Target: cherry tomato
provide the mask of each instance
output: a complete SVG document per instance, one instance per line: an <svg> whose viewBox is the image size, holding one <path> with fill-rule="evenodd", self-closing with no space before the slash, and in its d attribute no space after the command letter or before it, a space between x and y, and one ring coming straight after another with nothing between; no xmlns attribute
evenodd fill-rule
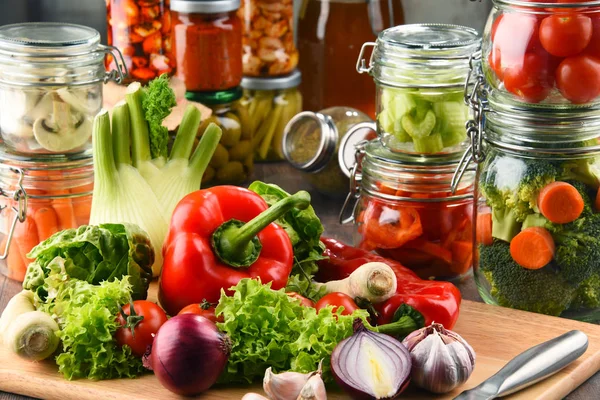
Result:
<svg viewBox="0 0 600 400"><path fill-rule="evenodd" d="M216 323L219 322L224 322L223 314L216 318L215 311L215 306L205 301L206 302L201 303L197 303L191 304L185 307L179 311L178 315L185 314L193 314L202 316Z"/></svg>
<svg viewBox="0 0 600 400"><path fill-rule="evenodd" d="M532 51L539 46L539 21L537 17L533 15L522 13L507 13L498 17L496 21L497 23L496 29L492 28L492 40L494 48L500 49L502 54L503 62L516 59L521 60L527 51Z"/></svg>
<svg viewBox="0 0 600 400"><path fill-rule="evenodd" d="M511 67L504 70L504 83L506 90L512 93L526 101L532 103L537 103L545 99L550 92L553 86L553 75L550 71L550 66L539 54L533 53L528 53L525 56L521 65Z"/></svg>
<svg viewBox="0 0 600 400"><path fill-rule="evenodd" d="M299 300L303 306L308 307L315 307L315 303L311 300L295 292L287 292L286 294L290 297Z"/></svg>
<svg viewBox="0 0 600 400"><path fill-rule="evenodd" d="M122 327L116 330L115 337L120 346L127 345L132 349L132 353L137 357L141 357L145 354L147 347L152 345L155 335L163 324L167 321L167 317L164 311L157 304L144 300L133 301L133 314L131 311L131 305L122 307L122 313L124 313L125 317L121 314L117 316L117 321Z"/></svg>
<svg viewBox="0 0 600 400"><path fill-rule="evenodd" d="M501 59L501 51L498 47L493 47L488 57L488 64L494 72L498 78L498 79L503 80L503 69Z"/></svg>
<svg viewBox="0 0 600 400"><path fill-rule="evenodd" d="M592 35L592 22L590 17L580 14L556 14L543 19L540 25L539 32L540 41L542 45L550 54L560 57L567 57L577 55L587 47L590 42Z"/></svg>
<svg viewBox="0 0 600 400"><path fill-rule="evenodd" d="M592 24L592 35L590 41L588 45L582 53L593 56L600 57L600 16L595 17L591 18Z"/></svg>
<svg viewBox="0 0 600 400"><path fill-rule="evenodd" d="M330 305L334 306L332 311L335 312L339 306L343 306L344 310L340 313L343 315L350 315L359 308L353 299L349 296L343 293L339 292L335 292L327 294L323 297L316 303L315 307L317 312L322 309Z"/></svg>
<svg viewBox="0 0 600 400"><path fill-rule="evenodd" d="M590 56L583 55L567 58L561 62L556 72L556 77L557 87L565 98L576 104L581 104L586 103L594 99L600 95L600 60Z"/></svg>

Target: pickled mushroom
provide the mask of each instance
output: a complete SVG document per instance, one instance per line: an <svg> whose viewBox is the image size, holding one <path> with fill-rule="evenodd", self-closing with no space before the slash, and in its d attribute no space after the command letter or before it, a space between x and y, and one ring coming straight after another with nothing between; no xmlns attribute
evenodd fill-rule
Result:
<svg viewBox="0 0 600 400"><path fill-rule="evenodd" d="M72 111L70 105L61 101L55 100L53 103L54 114L41 117L36 119L33 125L33 131L36 141L45 149L54 152L59 152L68 151L83 146L90 138L92 131L92 124L90 120L83 115Z"/></svg>

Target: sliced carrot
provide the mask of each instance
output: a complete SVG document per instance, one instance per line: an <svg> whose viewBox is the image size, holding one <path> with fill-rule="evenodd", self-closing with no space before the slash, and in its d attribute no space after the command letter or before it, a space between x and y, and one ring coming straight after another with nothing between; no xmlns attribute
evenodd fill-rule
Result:
<svg viewBox="0 0 600 400"><path fill-rule="evenodd" d="M549 184L540 191L538 198L538 206L542 215L552 222L562 224L572 222L580 216L584 208L584 202L582 197L575 187L565 182L558 181Z"/></svg>
<svg viewBox="0 0 600 400"><path fill-rule="evenodd" d="M8 277L17 281L22 282L24 279L28 263L25 262L19 250L18 245L16 238L13 237L6 261L8 269ZM4 248L6 245L6 238L2 244L2 252L4 252Z"/></svg>
<svg viewBox="0 0 600 400"><path fill-rule="evenodd" d="M451 271L459 275L462 275L468 271L472 264L472 255L473 245L471 241L454 241L451 246L452 258Z"/></svg>
<svg viewBox="0 0 600 400"><path fill-rule="evenodd" d="M523 230L513 238L510 244L510 252L514 261L521 266L528 269L539 269L547 265L554 258L555 245L554 241L549 231L541 227L531 227Z"/></svg>
<svg viewBox="0 0 600 400"><path fill-rule="evenodd" d="M72 227L78 227L82 225L86 225L90 223L89 222L91 211L91 204L92 200L89 196L86 196L74 199L73 198L72 204L75 217L76 225Z"/></svg>
<svg viewBox="0 0 600 400"><path fill-rule="evenodd" d="M409 242L404 245L404 247L418 250L442 260L448 264L452 264L452 252L444 248L439 244L432 242L426 240L421 238L419 238Z"/></svg>
<svg viewBox="0 0 600 400"><path fill-rule="evenodd" d="M492 229L492 216L490 211L485 213L479 213L477 216L477 243L482 244L488 246L493 244Z"/></svg>
<svg viewBox="0 0 600 400"><path fill-rule="evenodd" d="M44 241L55 233L59 231L59 226L58 217L55 211L52 207L41 207L36 210L34 214L35 226L36 224L38 237L40 241Z"/></svg>
<svg viewBox="0 0 600 400"><path fill-rule="evenodd" d="M420 236L423 232L419 214L414 208L406 207L399 209L394 209L387 207L380 206L375 202L369 202L365 212L364 230L363 234L366 241L376 243L378 248L395 248L400 247L407 242Z"/></svg>
<svg viewBox="0 0 600 400"><path fill-rule="evenodd" d="M26 255L30 252L32 248L36 246L40 241L38 236L38 232L33 215L29 212L24 222L17 222L13 238L13 242L16 238L17 244L17 247L27 265L29 260ZM11 243L11 250L13 247Z"/></svg>

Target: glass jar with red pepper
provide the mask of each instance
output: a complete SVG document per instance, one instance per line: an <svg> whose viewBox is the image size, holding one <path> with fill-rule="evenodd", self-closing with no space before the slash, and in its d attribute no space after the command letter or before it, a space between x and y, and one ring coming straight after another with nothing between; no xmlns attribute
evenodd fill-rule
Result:
<svg viewBox="0 0 600 400"><path fill-rule="evenodd" d="M415 272L423 279L455 279L468 273L472 265L472 236L473 192L474 170L468 169L455 193L451 193L450 182L459 160L458 156L442 155L431 157L417 157L405 154L394 153L384 147L378 139L356 149L362 156L362 162L351 169L351 184L352 190L340 215L341 220L354 202L350 217L345 219L343 223L353 222L357 227L355 244L363 249L375 251L385 257L398 261Z"/></svg>
<svg viewBox="0 0 600 400"><path fill-rule="evenodd" d="M231 89L239 86L242 79L242 23L236 12L240 6L240 0L220 0L216 1L198 0L172 0L171 7L173 22L173 33L174 45L177 62L177 76L183 80L188 91L214 91Z"/></svg>
<svg viewBox="0 0 600 400"><path fill-rule="evenodd" d="M169 0L106 0L107 12L107 43L116 47L123 53L129 73L129 80L124 82L138 81L144 84L164 73L171 75L175 72L175 59L172 51L171 26L171 16L169 6ZM114 61L110 56L107 60L107 68L114 69Z"/></svg>

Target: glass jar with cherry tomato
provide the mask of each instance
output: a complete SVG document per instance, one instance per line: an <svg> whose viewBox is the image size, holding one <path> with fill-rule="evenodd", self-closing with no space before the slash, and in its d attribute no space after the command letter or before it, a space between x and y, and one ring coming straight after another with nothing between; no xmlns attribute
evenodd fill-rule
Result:
<svg viewBox="0 0 600 400"><path fill-rule="evenodd" d="M175 72L175 60L171 35L172 29L169 0L106 0L107 12L107 38L108 44L117 47L123 54L129 74L128 79L123 82L139 81L144 84L164 73L171 75ZM114 69L114 58L108 57L106 63L107 69Z"/></svg>
<svg viewBox="0 0 600 400"><path fill-rule="evenodd" d="M600 118L578 109L564 109L559 112L535 112L520 110L516 107L492 102L485 117L483 138L478 130L473 131L474 142L484 142L478 153L469 156L478 159L474 241L475 245L474 275L480 295L488 303L533 312L587 321L600 321L600 194L600 145L598 139Z"/></svg>
<svg viewBox="0 0 600 400"><path fill-rule="evenodd" d="M494 7L484 33L482 56L484 60L484 74L492 89L513 102L532 104L561 105L591 105L597 103L600 95L600 1L549 0L536 2L519 0L493 0Z"/></svg>
<svg viewBox="0 0 600 400"><path fill-rule="evenodd" d="M368 250L373 250L385 257L393 259L414 270L421 278L456 279L468 273L472 264L472 224L474 168L467 169L456 192L451 194L450 183L460 155L443 155L424 157L390 152L376 139L370 142L357 151L362 154L362 162L353 168L351 174L352 190L340 215L341 223L352 223L356 225L355 245ZM344 217L349 212L349 218Z"/></svg>
<svg viewBox="0 0 600 400"><path fill-rule="evenodd" d="M476 30L461 26L437 24L416 24L398 26L384 30L379 35L375 43L368 42L363 45L357 64L357 72L371 74L376 84L377 128L383 144L393 151L416 154L462 153L465 149L467 136L464 127L469 115L469 108L464 104L463 95L472 55L480 51L481 40ZM368 65L364 57L366 49L372 45L373 51Z"/></svg>

